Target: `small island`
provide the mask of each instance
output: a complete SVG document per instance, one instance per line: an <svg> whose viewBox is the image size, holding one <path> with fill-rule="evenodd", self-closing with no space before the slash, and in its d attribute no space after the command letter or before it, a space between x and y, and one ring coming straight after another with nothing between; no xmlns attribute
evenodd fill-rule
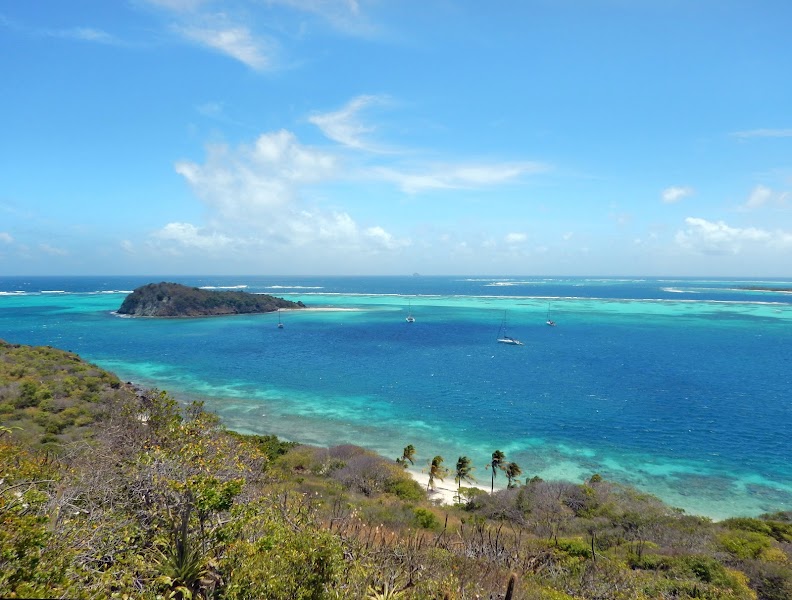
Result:
<svg viewBox="0 0 792 600"><path fill-rule="evenodd" d="M137 288L125 298L117 313L123 315L153 317L194 317L275 312L280 309L293 309L306 308L302 302L294 302L264 294L254 294L242 291L226 291L206 290L174 283L153 283Z"/></svg>

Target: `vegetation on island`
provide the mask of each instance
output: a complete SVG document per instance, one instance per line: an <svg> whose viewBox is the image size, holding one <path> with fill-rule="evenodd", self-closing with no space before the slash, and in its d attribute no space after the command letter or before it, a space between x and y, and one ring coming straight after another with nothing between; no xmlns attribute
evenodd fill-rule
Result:
<svg viewBox="0 0 792 600"><path fill-rule="evenodd" d="M435 505L402 466L423 460L436 480L449 474L442 458L408 444L397 462L352 445L321 448L230 432L199 404L181 405L163 391L139 389L65 351L0 343L0 597L191 599L397 599L646 600L653 599L779 600L792 598L792 512L714 522L673 509L655 498L594 475L582 483L517 479L523 470L494 450L489 484L502 472L510 486L493 492L465 486L473 481L472 461L461 455L454 472L460 502L454 507Z"/></svg>
<svg viewBox="0 0 792 600"><path fill-rule="evenodd" d="M302 302L294 302L264 294L254 294L242 291L223 291L202 289L174 283L161 282L148 284L136 289L126 297L117 312L124 315L159 317L189 317L272 312L281 309L293 309L306 307Z"/></svg>

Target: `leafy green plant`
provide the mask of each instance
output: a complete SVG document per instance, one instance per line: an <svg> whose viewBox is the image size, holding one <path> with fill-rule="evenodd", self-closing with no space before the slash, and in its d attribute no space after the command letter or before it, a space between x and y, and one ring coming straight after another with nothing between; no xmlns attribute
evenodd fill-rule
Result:
<svg viewBox="0 0 792 600"><path fill-rule="evenodd" d="M206 558L200 548L189 535L188 528L192 505L188 503L183 509L180 526L173 536L172 543L159 552L159 557L156 562L160 570L159 583L167 585L170 589L174 598L192 599L199 586L200 579L206 572Z"/></svg>

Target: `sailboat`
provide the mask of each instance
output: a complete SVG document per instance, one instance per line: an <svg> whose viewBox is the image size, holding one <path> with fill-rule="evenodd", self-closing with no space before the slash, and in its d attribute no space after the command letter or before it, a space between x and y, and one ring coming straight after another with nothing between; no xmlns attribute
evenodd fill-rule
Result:
<svg viewBox="0 0 792 600"><path fill-rule="evenodd" d="M277 327L282 329L284 326L281 320L280 313L280 308L277 309L278 317L278 322Z"/></svg>
<svg viewBox="0 0 792 600"><path fill-rule="evenodd" d="M412 316L411 309L411 303L410 301L408 311L408 315L406 318L406 322L411 323L415 322L415 318Z"/></svg>
<svg viewBox="0 0 792 600"><path fill-rule="evenodd" d="M556 326L556 323L552 320L550 318L550 305L548 305L546 321L547 326Z"/></svg>
<svg viewBox="0 0 792 600"><path fill-rule="evenodd" d="M504 313L504 317L500 328L497 340L498 343L513 345L524 345L521 341L506 334L506 313Z"/></svg>

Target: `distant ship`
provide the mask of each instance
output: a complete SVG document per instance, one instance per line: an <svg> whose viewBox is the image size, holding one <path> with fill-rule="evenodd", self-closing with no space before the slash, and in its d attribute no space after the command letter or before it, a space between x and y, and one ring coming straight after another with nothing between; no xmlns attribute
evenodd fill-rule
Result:
<svg viewBox="0 0 792 600"><path fill-rule="evenodd" d="M513 345L524 345L521 341L506 334L506 313L504 313L504 317L500 328L497 340L498 343Z"/></svg>

